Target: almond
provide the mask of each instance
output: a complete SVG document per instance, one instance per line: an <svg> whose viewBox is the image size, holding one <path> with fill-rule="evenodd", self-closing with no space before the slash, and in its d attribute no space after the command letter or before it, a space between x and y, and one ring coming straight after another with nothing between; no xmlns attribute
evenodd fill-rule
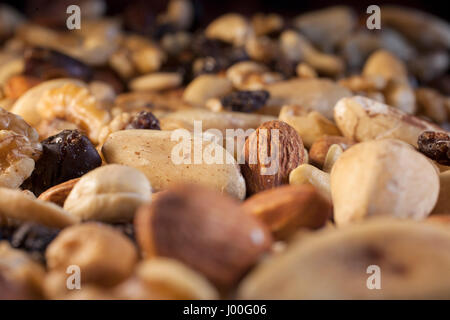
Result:
<svg viewBox="0 0 450 320"><path fill-rule="evenodd" d="M301 185L294 185L284 186L261 192L247 199L241 206L244 211L260 219L272 232L276 238L282 240L288 238L300 228L317 229L323 226L332 214L332 207L330 202L324 197L311 185L305 184Z"/></svg>
<svg viewBox="0 0 450 320"><path fill-rule="evenodd" d="M28 90L33 87L41 83L41 80L37 78L30 76L18 75L10 78L5 85L4 90L5 94L8 98L17 99Z"/></svg>
<svg viewBox="0 0 450 320"><path fill-rule="evenodd" d="M75 185L80 179L81 178L76 178L64 182L48 189L45 192L41 193L38 199L45 201L53 202L54 203L62 207L63 207L65 201L67 197Z"/></svg>
<svg viewBox="0 0 450 320"><path fill-rule="evenodd" d="M290 172L306 161L306 155L302 140L294 128L282 121L275 120L263 123L259 128L248 137L245 143L243 152L245 159L245 163L241 165L241 171L246 181L247 191L248 194L253 194L263 190L270 189L280 185L288 183Z"/></svg>
<svg viewBox="0 0 450 320"><path fill-rule="evenodd" d="M193 269L201 273L220 288L228 288L235 284L248 269L260 258L261 254L270 248L272 242L270 233L257 219L244 213L235 200L216 191L196 185L179 185L171 188L159 196L150 204L143 205L138 209L135 219L136 234L138 243L145 257L162 256L177 259Z"/></svg>
<svg viewBox="0 0 450 320"><path fill-rule="evenodd" d="M309 157L312 163L320 167L324 166L325 159L329 149L333 144L339 145L344 151L354 144L357 143L356 142L348 138L340 136L324 136L317 139L312 145L309 152Z"/></svg>

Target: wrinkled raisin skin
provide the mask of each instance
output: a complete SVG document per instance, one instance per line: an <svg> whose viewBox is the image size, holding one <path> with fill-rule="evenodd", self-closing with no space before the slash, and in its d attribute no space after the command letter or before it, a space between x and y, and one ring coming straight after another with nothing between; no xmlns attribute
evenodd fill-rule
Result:
<svg viewBox="0 0 450 320"><path fill-rule="evenodd" d="M88 138L76 130L64 130L58 134L48 138L41 142L43 149L42 155L36 163L35 169L30 178L25 181L22 187L31 191L37 196L52 186L59 184L68 180L80 177L95 168L101 165L102 161L100 156L94 146Z"/></svg>
<svg viewBox="0 0 450 320"><path fill-rule="evenodd" d="M38 224L32 223L25 223L20 226L14 233L10 241L12 247L25 250L36 260L40 262L45 262L45 258L44 254L47 247L54 238L58 235L59 231L58 229L49 228Z"/></svg>
<svg viewBox="0 0 450 320"><path fill-rule="evenodd" d="M160 126L159 121L151 112L143 111L142 111L135 115L130 123L127 127L127 129L143 129L160 130Z"/></svg>
<svg viewBox="0 0 450 320"><path fill-rule="evenodd" d="M434 160L438 163L443 165L450 166L450 135L446 133L442 132L425 131L420 135L418 139L418 143L419 151L426 155L428 157Z"/></svg>
<svg viewBox="0 0 450 320"><path fill-rule="evenodd" d="M239 91L233 92L225 96L221 100L222 105L225 109L229 109L233 111L246 112L252 112L257 110L263 107L269 98L270 96L269 92L262 90L255 90L253 91Z"/></svg>
<svg viewBox="0 0 450 320"><path fill-rule="evenodd" d="M77 78L87 82L92 79L92 72L91 68L82 62L57 51L44 48L37 47L29 49L24 53L25 61L25 69L24 74L30 76L36 77L43 80L48 80L58 78Z"/></svg>

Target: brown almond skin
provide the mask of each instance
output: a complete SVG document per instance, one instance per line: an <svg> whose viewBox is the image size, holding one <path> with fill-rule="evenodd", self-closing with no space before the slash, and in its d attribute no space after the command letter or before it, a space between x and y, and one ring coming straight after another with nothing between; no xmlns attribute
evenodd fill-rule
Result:
<svg viewBox="0 0 450 320"><path fill-rule="evenodd" d="M275 238L279 240L285 240L292 236L299 228L316 229L323 227L332 215L332 204L316 190L312 185L305 184L303 185L288 185L269 190L264 191L254 195L245 201L241 207L245 212L258 218L271 230Z"/></svg>
<svg viewBox="0 0 450 320"><path fill-rule="evenodd" d="M245 158L245 163L241 165L241 170L246 182L247 194L251 195L261 191L274 188L283 184L287 184L289 180L289 176L290 172L300 165L306 162L306 156L303 141L294 128L282 121L275 120L262 123L246 140L244 147L243 154ZM274 174L261 174L265 172L272 173L267 171L271 166L273 160L270 160L272 149L272 143L277 143L272 137L272 129L279 130L279 142L278 147L279 153L277 165L277 169ZM260 139L266 139L262 143L264 148L260 150ZM255 157L256 163L251 163L252 157ZM267 135L264 137L263 129L266 129ZM257 150L257 152L251 152L251 150Z"/></svg>
<svg viewBox="0 0 450 320"><path fill-rule="evenodd" d="M64 203L67 197L72 190L75 185L80 179L81 178L75 178L62 183L52 187L47 190L46 191L39 195L38 199L46 201L52 202L62 207L64 206Z"/></svg>
<svg viewBox="0 0 450 320"><path fill-rule="evenodd" d="M319 138L314 142L309 151L309 158L312 163L317 166L322 167L325 161L326 156L329 148L334 144L338 144L344 151L356 143L356 142L348 138L340 136L324 136Z"/></svg>
<svg viewBox="0 0 450 320"><path fill-rule="evenodd" d="M150 204L144 205L138 209L135 219L135 226L137 241L145 257L160 256L175 258L201 273L221 289L227 289L233 286L251 266L255 264L262 254L269 249L272 243L270 232L255 218L244 213L237 202L233 199L218 192L196 185L179 185L167 190L159 196Z"/></svg>

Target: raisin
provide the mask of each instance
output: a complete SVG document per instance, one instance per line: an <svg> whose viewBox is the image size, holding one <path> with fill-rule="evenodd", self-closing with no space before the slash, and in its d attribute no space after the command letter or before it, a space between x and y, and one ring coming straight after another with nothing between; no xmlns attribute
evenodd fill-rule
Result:
<svg viewBox="0 0 450 320"><path fill-rule="evenodd" d="M428 157L434 160L438 163L443 165L450 166L450 135L444 132L425 131L420 135L418 139L418 143L419 151L426 155Z"/></svg>
<svg viewBox="0 0 450 320"><path fill-rule="evenodd" d="M257 110L263 107L267 101L270 95L268 91L262 90L256 90L252 91L239 91L233 92L225 96L221 100L222 106L227 109L234 111L245 112L252 112Z"/></svg>
<svg viewBox="0 0 450 320"><path fill-rule="evenodd" d="M151 112L143 111L141 111L133 117L132 121L130 123L126 128L127 129L145 129L160 130L160 126L159 121Z"/></svg>
<svg viewBox="0 0 450 320"><path fill-rule="evenodd" d="M0 226L0 241L3 240L11 241L13 235L15 230L16 230L16 227L12 226Z"/></svg>
<svg viewBox="0 0 450 320"><path fill-rule="evenodd" d="M102 161L100 156L91 141L77 130L64 130L56 135L48 138L41 142L43 149L42 155L36 163L35 168L30 178L25 181L22 187L31 191L37 196L52 186L59 184L68 180L80 177L95 168L101 165Z"/></svg>
<svg viewBox="0 0 450 320"><path fill-rule="evenodd" d="M25 223L20 226L14 233L11 240L11 246L18 249L22 249L26 251L36 260L40 262L45 262L45 258L44 254L47 247L54 238L58 235L59 231L58 229L49 228L38 224L32 223Z"/></svg>
<svg viewBox="0 0 450 320"><path fill-rule="evenodd" d="M36 47L29 49L24 53L25 63L25 67L24 74L30 76L42 79L43 80L48 80L58 78L77 78L87 82L92 79L92 71L90 67L78 60L54 50Z"/></svg>

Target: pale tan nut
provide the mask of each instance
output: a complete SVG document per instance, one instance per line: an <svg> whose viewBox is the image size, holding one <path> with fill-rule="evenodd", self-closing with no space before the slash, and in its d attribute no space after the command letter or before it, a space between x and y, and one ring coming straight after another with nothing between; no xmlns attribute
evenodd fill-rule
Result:
<svg viewBox="0 0 450 320"><path fill-rule="evenodd" d="M103 81L99 81L95 80L96 81L91 81L88 86L91 93L99 103L101 108L108 110L110 109L113 103L116 98L116 94L113 87L109 84Z"/></svg>
<svg viewBox="0 0 450 320"><path fill-rule="evenodd" d="M233 13L229 13L221 16L216 19L208 25L205 31L205 34L208 38L221 40L225 42L231 43L235 45L244 45L246 40L253 32L250 24L245 17L239 14Z"/></svg>
<svg viewBox="0 0 450 320"><path fill-rule="evenodd" d="M338 144L344 151L353 145L356 142L346 137L338 136L324 136L314 141L312 145L309 152L309 156L313 164L319 167L323 167L329 148L334 144Z"/></svg>
<svg viewBox="0 0 450 320"><path fill-rule="evenodd" d="M292 80L281 81L267 85L265 89L270 93L270 97L267 103L268 106L262 109L273 109L272 114L278 115L283 105L298 105L317 111L329 119L333 120L333 110L336 103L343 97L349 97L352 95L350 91L334 82L327 79L290 79Z"/></svg>
<svg viewBox="0 0 450 320"><path fill-rule="evenodd" d="M181 85L182 81L182 77L179 73L157 72L138 77L133 79L129 84L130 89L134 91L159 91L171 89L175 88Z"/></svg>
<svg viewBox="0 0 450 320"><path fill-rule="evenodd" d="M309 184L315 187L325 198L331 202L330 178L329 174L309 164L301 164L290 173L289 178L289 185L300 185Z"/></svg>
<svg viewBox="0 0 450 320"><path fill-rule="evenodd" d="M251 17L251 24L253 29L256 36L261 36L278 32L283 28L284 24L283 17L275 13L266 14L262 13L257 13Z"/></svg>
<svg viewBox="0 0 450 320"><path fill-rule="evenodd" d="M391 107L385 104L360 96L353 96L355 97L341 99L336 105L334 109L334 119L343 136L356 141L364 141L377 139L390 138L398 139L406 142L417 147L417 139L422 132L427 130L436 131L443 131L438 126L426 121L407 114L396 108Z"/></svg>
<svg viewBox="0 0 450 320"><path fill-rule="evenodd" d="M16 100L15 99L7 98L3 98L5 97L1 98L0 99L0 104L1 108L2 108L7 111L10 111ZM1 92L0 94L1 96Z"/></svg>
<svg viewBox="0 0 450 320"><path fill-rule="evenodd" d="M398 221L389 219L377 220L362 224L315 233L290 245L284 253L275 256L255 269L242 281L237 295L238 299L408 299L450 299L450 233L444 227L410 221ZM381 288L377 290L369 290L367 286L368 276L368 268L371 264L381 269ZM330 265L334 266L333 271L328 270Z"/></svg>
<svg viewBox="0 0 450 320"><path fill-rule="evenodd" d="M168 3L166 12L165 12L157 17L159 23L163 24L164 23L172 24L176 26L181 29L188 29L191 25L194 19L194 7L191 1L185 0L172 0Z"/></svg>
<svg viewBox="0 0 450 320"><path fill-rule="evenodd" d="M295 232L302 228L313 229L317 229L323 227L327 220L331 218L332 214L332 204L320 194L313 186L304 184L305 185L296 185L282 186L274 189L263 191L252 196L245 201L240 207L246 212L256 217L264 223L271 231L276 239L285 240L292 236Z"/></svg>
<svg viewBox="0 0 450 320"><path fill-rule="evenodd" d="M245 44L245 49L247 53L252 60L257 61L268 63L273 60L278 53L277 43L268 37L264 36L260 36L258 37L249 37Z"/></svg>
<svg viewBox="0 0 450 320"><path fill-rule="evenodd" d="M419 113L423 114L435 122L440 123L447 122L448 116L445 104L445 97L441 95L438 91L431 88L418 88L415 92L416 98L419 108Z"/></svg>
<svg viewBox="0 0 450 320"><path fill-rule="evenodd" d="M341 146L337 144L332 144L329 149L325 158L325 159L323 167L323 171L329 173L331 172L333 166L338 159L342 154L344 151Z"/></svg>
<svg viewBox="0 0 450 320"><path fill-rule="evenodd" d="M301 138L293 127L282 121L275 120L266 122L259 126L246 140L243 150L243 154L245 163L241 164L241 170L246 182L247 192L250 195L265 190L277 187L288 182L290 172L299 165L305 162L304 146Z"/></svg>
<svg viewBox="0 0 450 320"><path fill-rule="evenodd" d="M406 219L422 220L428 216L437 202L439 191L439 178L436 170L427 158L406 143L399 140L389 139L363 142L355 145L343 153L333 166L331 173L331 191L334 208L334 220L339 226L370 218L383 216Z"/></svg>
<svg viewBox="0 0 450 320"><path fill-rule="evenodd" d="M304 13L294 18L293 23L296 28L304 34L324 51L331 51L338 43L349 35L353 30L357 23L357 17L352 8L342 5L327 8Z"/></svg>
<svg viewBox="0 0 450 320"><path fill-rule="evenodd" d="M302 139L306 147L309 149L316 140L326 135L340 135L340 131L333 122L329 120L317 111L309 111L300 106L294 105L289 105L282 107L279 116L279 120L286 122L295 129Z"/></svg>
<svg viewBox="0 0 450 320"><path fill-rule="evenodd" d="M408 74L406 66L403 62L391 53L385 50L377 50L367 59L362 72L363 77L381 77L385 80L387 85L385 88L384 93L387 104L396 107L409 114L415 114L417 108L413 89L410 86L408 80Z"/></svg>
<svg viewBox="0 0 450 320"><path fill-rule="evenodd" d="M304 62L300 62L296 67L296 73L298 77L303 78L317 78L318 76L316 70L313 68L308 64Z"/></svg>
<svg viewBox="0 0 450 320"><path fill-rule="evenodd" d="M219 298L219 294L212 284L201 274L193 270L186 265L176 260L162 257L159 257L145 260L136 266L136 276L140 279L155 292L167 299L188 300L213 300Z"/></svg>
<svg viewBox="0 0 450 320"><path fill-rule="evenodd" d="M42 298L42 281L45 274L45 270L43 266L36 262L27 254L24 251L12 248L7 241L0 241L0 278L5 279L20 287L23 289L25 297L32 299L38 299Z"/></svg>
<svg viewBox="0 0 450 320"><path fill-rule="evenodd" d="M82 176L73 188L64 203L64 209L81 220L94 220L108 222L120 222L132 220L136 209L142 204L151 200L151 187L149 182L143 173L134 168L115 164L98 167Z"/></svg>
<svg viewBox="0 0 450 320"><path fill-rule="evenodd" d="M226 77L232 82L233 86L237 89L242 89L247 81L247 78L251 75L260 75L269 71L269 70L265 65L252 61L243 61L234 64L227 69L226 73Z"/></svg>
<svg viewBox="0 0 450 320"><path fill-rule="evenodd" d="M58 88L48 89L37 102L36 108L43 119L47 119L62 118L74 123L89 134L87 135L93 143L97 143L100 131L103 125L107 123L110 117L108 112L100 108L96 99L86 88L70 83Z"/></svg>
<svg viewBox="0 0 450 320"><path fill-rule="evenodd" d="M232 85L230 81L226 78L215 75L200 75L188 84L183 94L183 100L191 104L196 107L203 107L207 100L211 98L219 97L223 96L232 91Z"/></svg>
<svg viewBox="0 0 450 320"><path fill-rule="evenodd" d="M116 284L127 278L131 274L138 259L137 251L133 243L124 235L119 231L109 226L98 223L91 222L76 225L65 229L50 243L46 250L46 260L49 271L66 271L68 266L75 265L79 267L81 272L81 285L89 283L93 283L106 286Z"/></svg>
<svg viewBox="0 0 450 320"><path fill-rule="evenodd" d="M40 151L41 148L39 144L39 136L35 129L24 120L21 116L5 110L0 107L0 130L11 131L19 135L23 136L27 138L34 149L36 149L36 152Z"/></svg>
<svg viewBox="0 0 450 320"><path fill-rule="evenodd" d="M124 281L113 288L113 293L116 299L127 300L169 300L171 297L157 290L155 290L148 285L141 279L136 276L137 275L133 275Z"/></svg>
<svg viewBox="0 0 450 320"><path fill-rule="evenodd" d="M18 189L12 189L0 188L0 216L11 219L29 222L34 222L51 227L62 228L69 226L78 222L78 220L74 217L55 204L37 199L32 198Z"/></svg>
<svg viewBox="0 0 450 320"><path fill-rule="evenodd" d="M0 64L0 84L2 87L6 85L11 77L20 75L24 70L25 66L25 62L23 57L17 57L17 53L11 55L7 54L1 57Z"/></svg>
<svg viewBox="0 0 450 320"><path fill-rule="evenodd" d="M195 185L180 185L167 191L149 205L142 206L138 211L135 220L136 235L141 249L146 257L162 256L177 259L202 274L219 287L230 289L240 278L270 247L272 241L269 231L255 218L242 212L237 202L231 198L222 195L216 191Z"/></svg>
<svg viewBox="0 0 450 320"><path fill-rule="evenodd" d="M132 62L130 57L130 53L128 49L123 47L121 47L113 53L110 57L108 62L110 66L121 78L126 79L132 78L137 72L133 62Z"/></svg>
<svg viewBox="0 0 450 320"><path fill-rule="evenodd" d="M319 51L304 37L297 32L292 30L286 30L280 36L280 46L282 51L290 60L295 61L303 60L319 72L327 75L334 76L341 74L344 71L345 67L344 61L339 57L335 55L323 53Z"/></svg>
<svg viewBox="0 0 450 320"><path fill-rule="evenodd" d="M449 214L450 216L450 170L446 170L448 171L441 172L439 175L440 187L438 199L436 204L432 212L431 213L432 215L439 214Z"/></svg>
<svg viewBox="0 0 450 320"><path fill-rule="evenodd" d="M39 200L51 202L56 204L61 207L63 207L66 199L69 194L75 185L80 179L81 178L75 178L62 183L52 187L48 189L44 192L40 194L38 198Z"/></svg>
<svg viewBox="0 0 450 320"><path fill-rule="evenodd" d="M154 46L148 46L150 47L139 48L131 52L131 58L139 72L144 74L147 73L154 72L160 69L161 66L165 59L164 53L158 48Z"/></svg>
<svg viewBox="0 0 450 320"><path fill-rule="evenodd" d="M365 92L369 91L378 91L382 90L386 87L387 83L386 78L380 75L373 75L365 76L359 75L355 75L347 78L339 79L339 84L355 92L361 91Z"/></svg>
<svg viewBox="0 0 450 320"><path fill-rule="evenodd" d="M187 49L192 42L192 34L182 31L177 32L165 34L160 40L161 46L164 50L166 52L170 55L174 55L175 56L181 53L186 49Z"/></svg>
<svg viewBox="0 0 450 320"><path fill-rule="evenodd" d="M116 163L131 166L143 172L147 177L155 191L163 190L172 184L187 182L203 184L217 190L234 196L240 199L244 198L246 193L245 182L238 165L231 154L213 141L209 141L193 136L187 131L183 131L172 139L172 132L155 130L124 130L111 134L103 146L102 153L107 163ZM202 146L202 150L194 149L194 143ZM195 159L200 159L199 163L195 163Z"/></svg>
<svg viewBox="0 0 450 320"><path fill-rule="evenodd" d="M37 85L42 82L40 79L34 77L21 75L17 75L9 78L3 89L6 97L13 99L17 99L23 94L31 88Z"/></svg>
<svg viewBox="0 0 450 320"><path fill-rule="evenodd" d="M19 98L14 104L11 109L11 112L20 116L31 126L35 126L39 124L42 118L36 107L36 103L41 99L42 95L50 89L62 87L64 85L70 83L80 86L86 85L81 81L74 79L63 79L56 79L42 82L42 83L30 89Z"/></svg>

